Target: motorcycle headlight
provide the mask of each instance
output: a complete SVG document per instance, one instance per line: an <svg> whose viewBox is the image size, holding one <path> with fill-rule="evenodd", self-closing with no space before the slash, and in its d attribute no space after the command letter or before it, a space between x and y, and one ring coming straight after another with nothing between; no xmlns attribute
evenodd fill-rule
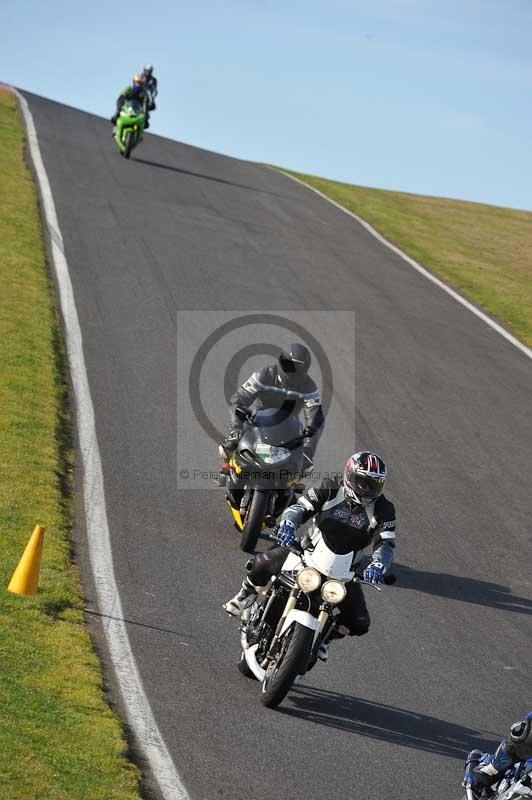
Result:
<svg viewBox="0 0 532 800"><path fill-rule="evenodd" d="M273 464L285 460L290 456L290 452L288 449L271 445L263 442L258 442L255 448L256 455L263 461L268 464Z"/></svg>
<svg viewBox="0 0 532 800"><path fill-rule="evenodd" d="M321 581L321 575L317 570L311 567L308 567L301 570L296 577L297 584L300 589L308 593L315 591L320 587Z"/></svg>
<svg viewBox="0 0 532 800"><path fill-rule="evenodd" d="M337 604L343 601L347 593L346 587L341 581L333 580L329 580L323 584L321 592L323 600L330 604Z"/></svg>

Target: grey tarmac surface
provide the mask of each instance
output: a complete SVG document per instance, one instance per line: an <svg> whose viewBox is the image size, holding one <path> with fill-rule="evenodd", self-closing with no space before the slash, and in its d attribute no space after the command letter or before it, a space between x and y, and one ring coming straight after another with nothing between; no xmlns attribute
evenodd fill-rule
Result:
<svg viewBox="0 0 532 800"><path fill-rule="evenodd" d="M376 800L459 799L463 754L472 747L492 744L530 705L531 557L532 363L491 329L380 244L353 220L309 191L271 170L149 135L128 163L120 158L105 120L26 93L34 119L62 230L79 315L102 460L116 575L135 658L160 729L193 800L262 800L368 796ZM221 611L221 603L237 589L245 561L221 494L206 480L199 489L176 488L179 463L177 333L180 311L198 312L232 310L354 310L356 314L356 443L347 422L354 403L350 378L335 373L335 412L324 436L324 454L348 455L356 446L372 446L390 466L389 495L396 503L399 521L396 586L367 594L373 621L369 636L334 644L328 666L318 665L275 713L260 706L257 685L237 673L238 626ZM215 445L193 427L182 433L187 450L193 445L200 468L216 466ZM203 372L204 389L221 425L225 416L219 364ZM197 335L193 325L181 334L179 348L188 353ZM333 335L337 342L345 336L340 317Z"/></svg>

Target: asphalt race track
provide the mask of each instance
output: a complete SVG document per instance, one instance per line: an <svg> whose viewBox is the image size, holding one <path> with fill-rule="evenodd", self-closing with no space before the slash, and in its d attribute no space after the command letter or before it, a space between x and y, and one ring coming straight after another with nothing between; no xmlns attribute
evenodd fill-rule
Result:
<svg viewBox="0 0 532 800"><path fill-rule="evenodd" d="M132 646L156 720L192 800L351 797L398 800L459 798L463 755L470 747L490 745L530 706L530 655L531 589L532 364L521 352L387 249L352 219L300 185L270 170L148 134L130 162L120 159L107 121L27 93L63 234L80 322L101 454L116 576ZM260 706L257 684L239 675L237 625L221 611L221 603L237 589L245 563L220 490L206 479L184 489L176 474L184 466L208 469L216 465L215 446L179 406L185 402L179 357L193 357L198 335L225 310L356 312L356 443L348 421L353 413L351 335L344 327L345 313L316 318L316 329L345 349L345 376L334 356L334 401L319 463L346 457L359 445L380 451L391 471L388 493L398 508L397 585L367 594L373 621L369 636L334 644L328 666L318 665L276 712ZM201 373L206 401L220 426L224 422L222 346L219 363ZM271 334L271 343L294 338L282 331ZM183 454L193 451L197 463L183 464ZM87 603L92 610L90 580L86 573Z"/></svg>

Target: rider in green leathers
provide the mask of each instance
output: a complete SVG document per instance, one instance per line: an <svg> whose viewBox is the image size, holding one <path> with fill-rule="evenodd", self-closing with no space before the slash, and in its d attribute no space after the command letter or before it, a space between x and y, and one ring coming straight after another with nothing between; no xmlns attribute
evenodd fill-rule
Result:
<svg viewBox="0 0 532 800"><path fill-rule="evenodd" d="M122 106L126 100L133 98L137 99L146 107L146 120L144 126L145 130L149 128L149 115L147 110L150 102L150 97L145 87L145 81L143 76L139 74L135 74L132 80L132 84L124 89L117 99L116 108L116 113L110 119L114 126L115 125Z"/></svg>

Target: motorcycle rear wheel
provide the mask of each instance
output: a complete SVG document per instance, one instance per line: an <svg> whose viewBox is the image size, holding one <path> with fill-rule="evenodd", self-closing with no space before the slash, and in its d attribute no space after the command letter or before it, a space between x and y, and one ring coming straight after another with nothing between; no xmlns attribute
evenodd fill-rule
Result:
<svg viewBox="0 0 532 800"><path fill-rule="evenodd" d="M262 528L263 524L268 508L270 493L255 490L249 504L245 519L240 545L241 550L251 553L255 550Z"/></svg>
<svg viewBox="0 0 532 800"><path fill-rule="evenodd" d="M135 143L135 134L130 130L126 135L125 140L124 158L129 159L133 148Z"/></svg>
<svg viewBox="0 0 532 800"><path fill-rule="evenodd" d="M276 663L272 669L268 668L262 686L261 702L268 708L274 708L279 705L286 696L298 674L304 673L314 637L314 631L295 621L293 625L285 635L285 641L281 647L281 652Z"/></svg>

